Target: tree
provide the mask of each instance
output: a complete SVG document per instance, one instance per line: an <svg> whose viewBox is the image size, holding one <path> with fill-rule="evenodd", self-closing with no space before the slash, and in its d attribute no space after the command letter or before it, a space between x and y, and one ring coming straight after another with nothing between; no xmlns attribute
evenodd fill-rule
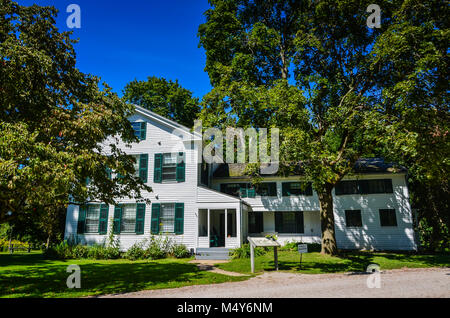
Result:
<svg viewBox="0 0 450 318"><path fill-rule="evenodd" d="M231 1L213 0L211 9L205 13L207 21L199 27L200 44L206 49L206 68L214 88L203 99L202 117L207 125L237 125L245 127L276 127L281 129L281 158L287 170L293 169L292 162L299 163L319 196L322 233L322 253L337 254L334 223L332 190L343 177L352 173L357 158L374 156L389 147L413 154L418 136L406 126L417 125L417 118L413 115L405 116L405 105L401 108L394 100L401 101L405 94L401 89L403 72L415 78L415 82L423 84L420 75L411 70L411 65L401 65L399 56L394 68L385 49L396 37L395 28L407 23L412 24L423 33L429 31L429 26L414 21L415 16L407 15L408 9L416 1L381 1L382 16L380 29L371 29L366 25L368 1L347 0L341 1L277 1L239 0ZM414 42L402 41L402 52L420 55L420 60L448 58L446 51L430 49L417 52ZM430 37L425 45L440 47L442 38L435 39ZM423 71L431 71L433 63L422 63ZM434 76L427 79L435 84ZM440 33L442 26L434 25Z"/></svg>
<svg viewBox="0 0 450 318"><path fill-rule="evenodd" d="M95 199L114 205L117 198L126 196L141 199L141 191L152 191L134 173L134 159L118 149L117 144L119 138L128 144L138 141L127 118L133 113L133 106L126 104L103 82L103 90L99 88L99 77L81 73L75 66L76 58L70 32L59 32L55 25L56 9L52 7L30 6L21 6L9 0L3 0L0 9L0 125L0 224L34 207L54 212L70 203L81 204ZM121 175L111 175L112 170Z"/></svg>
<svg viewBox="0 0 450 318"><path fill-rule="evenodd" d="M127 84L124 90L124 95L123 99L128 102L136 104L180 123L188 127L193 127L194 121L197 117L200 110L199 102L198 98L192 97L192 92L180 86L177 81L173 82L164 78L148 77L147 81L139 81L135 80Z"/></svg>

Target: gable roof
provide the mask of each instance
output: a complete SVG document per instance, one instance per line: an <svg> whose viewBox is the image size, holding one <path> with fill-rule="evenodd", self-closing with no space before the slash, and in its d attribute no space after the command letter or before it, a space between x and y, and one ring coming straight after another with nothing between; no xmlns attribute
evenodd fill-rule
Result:
<svg viewBox="0 0 450 318"><path fill-rule="evenodd" d="M132 104L135 108L135 113L138 114L142 115L148 118L164 125L170 128L179 130L195 138L191 139L193 140L201 140L202 138L201 134L190 129L174 121L149 110L138 105Z"/></svg>
<svg viewBox="0 0 450 318"><path fill-rule="evenodd" d="M404 167L393 163L386 163L383 158L361 158L355 163L353 171L355 173L363 173L367 174L374 173L396 173L405 172L408 170ZM220 164L213 174L213 178L229 178L246 177L244 172L247 164L245 163L234 163L230 164L224 163ZM301 164L295 165L294 172L290 175L298 175L300 176L304 174ZM267 174L262 176L282 176L281 171L276 172L278 173L272 174Z"/></svg>

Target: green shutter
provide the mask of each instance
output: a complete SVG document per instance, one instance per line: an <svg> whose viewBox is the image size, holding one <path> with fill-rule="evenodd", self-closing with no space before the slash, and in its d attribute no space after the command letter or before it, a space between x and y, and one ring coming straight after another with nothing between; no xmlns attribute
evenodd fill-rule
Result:
<svg viewBox="0 0 450 318"><path fill-rule="evenodd" d="M120 234L121 230L121 224L122 210L122 206L120 205L116 205L114 211L113 229L113 233L116 234Z"/></svg>
<svg viewBox="0 0 450 318"><path fill-rule="evenodd" d="M162 181L162 159L163 155L161 154L155 154L154 167L154 183L161 183Z"/></svg>
<svg viewBox="0 0 450 318"><path fill-rule="evenodd" d="M286 182L282 183L282 196L290 196L290 184L289 182Z"/></svg>
<svg viewBox="0 0 450 318"><path fill-rule="evenodd" d="M146 122L141 122L140 125L140 137L139 135L140 140L145 140L146 138Z"/></svg>
<svg viewBox="0 0 450 318"><path fill-rule="evenodd" d="M145 183L147 183L148 175L148 154L142 154L140 155L139 166L139 175L141 180Z"/></svg>
<svg viewBox="0 0 450 318"><path fill-rule="evenodd" d="M247 194L248 198L255 198L256 194L256 192L255 188L251 188L247 189Z"/></svg>
<svg viewBox="0 0 450 318"><path fill-rule="evenodd" d="M152 205L151 224L151 233L154 234L159 234L160 213L161 205L162 204L157 203L153 203Z"/></svg>
<svg viewBox="0 0 450 318"><path fill-rule="evenodd" d="M247 196L247 188L240 188L240 194L242 198L246 198Z"/></svg>
<svg viewBox="0 0 450 318"><path fill-rule="evenodd" d="M79 234L83 234L85 230L86 211L86 206L79 206L79 211L77 229L77 233Z"/></svg>
<svg viewBox="0 0 450 318"><path fill-rule="evenodd" d="M100 210L99 222L98 233L102 235L107 234L108 215L109 213L109 206L105 204L102 204Z"/></svg>
<svg viewBox="0 0 450 318"><path fill-rule="evenodd" d="M146 205L142 203L138 203L137 205L136 212L136 218L135 233L138 234L144 234L144 227L145 213Z"/></svg>
<svg viewBox="0 0 450 318"><path fill-rule="evenodd" d="M184 226L184 203L176 203L175 206L175 234L183 234Z"/></svg>
<svg viewBox="0 0 450 318"><path fill-rule="evenodd" d="M184 182L185 180L185 153L179 152L181 153L178 153L177 163L176 174L176 181L179 182Z"/></svg>
<svg viewBox="0 0 450 318"><path fill-rule="evenodd" d="M282 212L275 212L275 231L279 233L282 233L283 231L283 216Z"/></svg>

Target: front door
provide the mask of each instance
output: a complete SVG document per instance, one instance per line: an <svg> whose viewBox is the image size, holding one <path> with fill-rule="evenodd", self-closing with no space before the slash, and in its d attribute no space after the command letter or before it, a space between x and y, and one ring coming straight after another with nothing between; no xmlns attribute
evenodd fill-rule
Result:
<svg viewBox="0 0 450 318"><path fill-rule="evenodd" d="M211 211L210 226L210 247L225 247L225 219L224 212L220 211Z"/></svg>

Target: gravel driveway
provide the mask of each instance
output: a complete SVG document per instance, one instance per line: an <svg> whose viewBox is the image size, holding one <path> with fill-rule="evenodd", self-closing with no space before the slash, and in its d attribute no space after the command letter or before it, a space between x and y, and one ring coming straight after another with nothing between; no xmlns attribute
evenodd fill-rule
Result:
<svg viewBox="0 0 450 318"><path fill-rule="evenodd" d="M367 279L372 275L366 274L319 274L315 275L286 273L287 272L268 272L243 282L191 286L173 289L152 290L116 295L108 295L103 297L123 297L188 298L275 298L279 297L292 298L320 298L333 297L354 298L365 297L370 298L399 297L403 298L418 297L439 297L450 298L450 268L433 268L431 269L405 269L384 271L380 275L380 288L367 288Z"/></svg>

